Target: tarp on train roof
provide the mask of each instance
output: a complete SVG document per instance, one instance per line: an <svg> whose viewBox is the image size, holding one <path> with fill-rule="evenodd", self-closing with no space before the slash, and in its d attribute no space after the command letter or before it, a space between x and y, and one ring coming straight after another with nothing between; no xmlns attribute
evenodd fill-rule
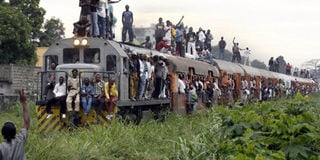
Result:
<svg viewBox="0 0 320 160"><path fill-rule="evenodd" d="M240 64L239 65L240 67L244 69L245 73L250 75L253 76L263 76L263 73L260 71L262 70L254 67L253 67Z"/></svg>
<svg viewBox="0 0 320 160"><path fill-rule="evenodd" d="M214 59L213 61L215 66L216 66L220 69L218 70L222 70L230 74L237 73L241 73L239 74L244 75L245 73L243 69L236 63L234 63L226 61Z"/></svg>
<svg viewBox="0 0 320 160"><path fill-rule="evenodd" d="M220 76L218 69L214 66L208 63L200 61L187 58L185 58L177 56L169 56L169 55L165 57L169 60L169 62L173 64L174 69L172 69L176 71L188 73L189 69L189 67L193 67L195 71L195 74L206 75L208 75L208 71L212 71L213 72L213 76L218 77Z"/></svg>

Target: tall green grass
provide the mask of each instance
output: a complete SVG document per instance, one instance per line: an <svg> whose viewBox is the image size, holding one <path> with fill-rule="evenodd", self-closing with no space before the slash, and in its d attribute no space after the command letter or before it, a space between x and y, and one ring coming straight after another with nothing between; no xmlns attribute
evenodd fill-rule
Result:
<svg viewBox="0 0 320 160"><path fill-rule="evenodd" d="M257 117L253 111L242 107L230 109L222 107L214 108L208 111L188 116L182 116L171 113L165 122L150 121L148 122L144 121L139 125L123 124L115 119L109 127L94 125L87 128L80 128L65 132L52 133L44 135L37 132L35 107L31 101L29 105L32 118L31 125L25 149L26 153L28 159L53 160L57 159L84 160L90 159L94 160L117 159L121 159L125 160L130 159L162 160L171 159L193 160L194 159L222 159L229 153L224 149L231 146L225 146L233 143L232 139L226 139L228 136L223 134L223 126L230 112L236 113L239 110L244 111L243 115L250 115L242 118L244 122L249 122L251 117ZM6 121L12 121L16 123L18 127L22 125L22 109L20 104L17 104L8 111L1 113L0 120L1 124ZM247 156L238 153L236 148L232 148L231 157L237 157L233 159L240 159ZM316 95L309 98L310 103L314 103L316 106L320 104L319 100L320 95ZM263 160L263 153L259 153L256 157ZM273 102L278 105L286 102ZM314 112L319 112L319 109L314 109ZM228 144L223 142L227 140Z"/></svg>

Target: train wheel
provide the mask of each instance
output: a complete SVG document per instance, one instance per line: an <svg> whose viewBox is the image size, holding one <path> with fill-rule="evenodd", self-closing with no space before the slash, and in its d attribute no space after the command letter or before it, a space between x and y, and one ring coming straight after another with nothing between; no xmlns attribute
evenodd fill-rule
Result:
<svg viewBox="0 0 320 160"><path fill-rule="evenodd" d="M142 118L142 111L141 107L137 107L132 109L130 108L131 109L126 109L121 115L123 119L123 121L127 124L132 123L137 125L141 122Z"/></svg>

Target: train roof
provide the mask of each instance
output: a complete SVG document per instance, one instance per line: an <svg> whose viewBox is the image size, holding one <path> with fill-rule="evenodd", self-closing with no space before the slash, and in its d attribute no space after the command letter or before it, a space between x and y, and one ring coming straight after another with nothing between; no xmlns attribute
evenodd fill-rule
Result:
<svg viewBox="0 0 320 160"><path fill-rule="evenodd" d="M239 73L240 74L243 76L245 73L243 69L244 68L242 68L236 63L234 63L226 61L215 59L213 59L213 64L219 68L219 70L222 70L228 73L229 74Z"/></svg>
<svg viewBox="0 0 320 160"><path fill-rule="evenodd" d="M207 75L209 70L213 72L213 76L218 77L220 76L218 69L214 66L210 64L205 62L182 57L176 56L171 56L167 55L166 57L169 61L169 62L173 64L174 68L173 70L183 72L188 73L190 67L193 67L195 72L195 74Z"/></svg>

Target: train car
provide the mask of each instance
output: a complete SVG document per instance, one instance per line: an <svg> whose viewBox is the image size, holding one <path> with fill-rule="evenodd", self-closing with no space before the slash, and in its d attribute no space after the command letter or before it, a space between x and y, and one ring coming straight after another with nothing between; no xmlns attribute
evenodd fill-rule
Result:
<svg viewBox="0 0 320 160"><path fill-rule="evenodd" d="M125 119L129 119L135 123L139 123L142 118L143 111L150 110L158 117L162 117L159 114L170 108L170 100L169 98L138 101L131 101L129 98L129 58L123 47L120 43L113 41L107 41L102 39L86 37L81 37L77 38L70 38L57 41L48 48L43 57L44 64L42 67L42 71L39 75L39 92L36 104L36 108L38 119L38 124L39 132L49 133L49 132L62 130L68 128L69 124L71 123L68 118L62 118L60 111L60 106L56 103L52 108L53 116L47 118L46 106L49 99L52 98L52 94L47 94L52 92L52 90L48 92L47 88L49 80L48 79L49 75L53 72L50 68L53 63L57 65L54 71L55 77L55 83L58 83L58 77L64 77L65 82L67 82L73 68L79 70L79 75L78 75L81 85L84 78L91 78L95 72L101 75L103 81L107 82L110 77L114 77L119 93L117 104L118 111L118 115ZM97 115L92 107L88 117L83 116L82 106L78 116L80 125L84 125L86 122L91 123L101 123L106 125L110 122L105 117L107 113L103 111L101 115Z"/></svg>

